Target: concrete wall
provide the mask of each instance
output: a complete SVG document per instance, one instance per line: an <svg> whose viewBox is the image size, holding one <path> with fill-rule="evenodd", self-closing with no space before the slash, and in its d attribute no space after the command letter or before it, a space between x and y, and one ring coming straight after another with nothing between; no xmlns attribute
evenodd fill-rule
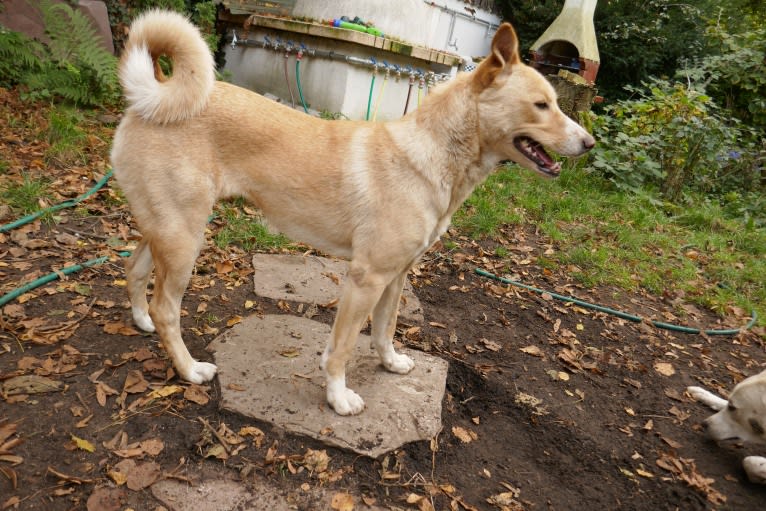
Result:
<svg viewBox="0 0 766 511"><path fill-rule="evenodd" d="M304 97L312 110L341 113L352 119L365 119L372 78L372 68L335 60L306 56L301 60L300 74ZM231 71L233 83L263 94L273 94L289 104L291 95L288 86L288 80L297 107L301 109L295 74L295 53L284 59L284 51L240 46L234 48L227 46L225 69ZM388 120L400 117L403 113L409 85L409 77L404 73L397 83L395 73L391 73L386 82L384 70L379 70L376 75L372 98L371 117L380 96L377 120ZM386 60L390 64L397 64L402 67L413 64L412 60L405 57L346 42L303 36L293 40L313 49L330 51L366 59L373 57L380 61ZM273 38L274 34L267 30L251 29L249 38L253 40L262 40L264 35ZM415 110L417 103L418 84L417 80L412 89L409 111ZM445 72L450 69L443 66L433 66L437 72ZM287 59L287 80L285 78L285 64ZM380 95L385 80L385 88L381 97Z"/></svg>
<svg viewBox="0 0 766 511"><path fill-rule="evenodd" d="M351 17L357 16L368 22L372 22L388 36L397 38L417 45L454 52L460 55L482 56L487 54L492 36L501 19L497 16L488 12L475 10L476 22L460 15L471 16L470 12L466 10L467 4L460 0L441 0L433 2L436 6L431 5L422 0L334 0L330 2L318 2L314 0L297 0L293 12L294 16L303 16L321 20L339 18L344 15ZM491 24L495 27L487 31L487 24ZM453 28L450 32L453 18L455 20Z"/></svg>
<svg viewBox="0 0 766 511"><path fill-rule="evenodd" d="M331 2L318 2L307 0L296 0L293 16L324 20L343 16L358 17L371 22L386 34L411 44L447 51L469 57L487 55L496 26L476 22L438 7L433 7L422 0L368 1L335 0ZM372 75L371 68L318 57L314 58L306 55L301 62L301 80L305 98L311 109L343 114L352 119L365 119ZM225 70L231 73L233 83L263 94L272 94L289 103L290 99L289 82L298 109L300 105L295 78L295 53L290 54L287 63L288 80L286 82L284 52L255 47L227 46ZM311 49L331 51L367 60L371 57L404 67L408 66L438 73L455 73L457 69L404 56L351 42L274 30L253 25L247 37L252 41L263 41L265 36L304 45ZM397 83L393 72L385 85L376 120L398 119L403 113L409 86L409 76L403 75ZM372 99L371 116L383 85L385 73L380 70L376 76ZM439 6L445 6L470 16L465 9L467 4L458 0L440 0ZM476 11L476 18L498 24L501 19L486 12ZM415 110L417 104L418 86L417 80L412 88L409 111ZM242 31L238 29L239 37L243 37Z"/></svg>

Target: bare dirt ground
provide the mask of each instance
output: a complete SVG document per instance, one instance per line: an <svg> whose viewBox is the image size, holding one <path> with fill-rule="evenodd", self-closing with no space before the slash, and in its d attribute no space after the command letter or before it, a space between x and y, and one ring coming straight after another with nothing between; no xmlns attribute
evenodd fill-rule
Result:
<svg viewBox="0 0 766 511"><path fill-rule="evenodd" d="M0 509L161 509L167 505L152 495L151 485L164 478L199 486L211 473L250 485L265 481L275 485L296 510L319 509L309 490L317 488L352 497L357 510L373 503L386 509L449 510L568 510L589 508L635 510L761 509L766 487L748 483L739 463L746 454L766 454L764 447L714 444L705 439L699 424L710 412L684 394L686 385L697 384L724 395L736 382L765 368L763 329L728 337L680 334L620 319L476 276L476 266L548 290L657 319L713 329L742 325L741 310L723 324L713 313L688 305L680 296L656 297L610 289L580 289L566 271L541 268L538 257L556 247L536 235L534 226L507 229L495 240L478 243L450 232L451 250L438 245L410 275L425 312L425 325L400 324L396 337L403 345L442 357L450 363L441 434L430 442L417 442L374 461L220 410L218 382L193 386L176 379L155 335L140 334L131 325L120 258L47 284L0 308ZM0 293L69 264L111 253L136 239L125 207L115 204L113 191L106 189L75 211L60 213L56 223L35 222L0 236ZM183 326L192 355L211 361L205 347L214 337L249 314L297 314L302 304L270 301L252 293L248 253L233 249L209 249L201 258L184 302ZM3 132L3 153L33 155L22 159L27 170L44 172L34 141L26 135ZM86 167L53 176L62 198L72 197L93 184ZM331 323L334 309L322 307L314 319ZM510 254L502 259L491 254L499 243ZM353 509L339 500L336 509Z"/></svg>

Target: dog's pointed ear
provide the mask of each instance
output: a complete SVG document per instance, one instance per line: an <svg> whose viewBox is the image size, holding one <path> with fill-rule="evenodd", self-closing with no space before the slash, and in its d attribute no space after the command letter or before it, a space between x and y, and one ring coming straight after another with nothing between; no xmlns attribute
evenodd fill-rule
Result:
<svg viewBox="0 0 766 511"><path fill-rule="evenodd" d="M503 70L513 65L520 63L518 39L514 29L510 23L503 23L498 29L492 40L491 51L490 55L481 63L474 73L473 81L475 89L480 91L489 86Z"/></svg>

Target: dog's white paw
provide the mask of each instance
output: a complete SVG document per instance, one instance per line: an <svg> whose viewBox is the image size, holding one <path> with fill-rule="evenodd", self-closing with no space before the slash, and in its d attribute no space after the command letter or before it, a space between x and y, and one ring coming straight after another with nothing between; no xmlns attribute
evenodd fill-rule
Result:
<svg viewBox="0 0 766 511"><path fill-rule="evenodd" d="M743 463L743 467L747 474L751 483L766 484L766 458L759 456L749 456L744 458Z"/></svg>
<svg viewBox="0 0 766 511"><path fill-rule="evenodd" d="M728 401L703 388L695 386L689 386L686 390L695 400L704 404L710 408L717 411L726 408Z"/></svg>
<svg viewBox="0 0 766 511"><path fill-rule="evenodd" d="M407 374L414 368L415 364L414 360L410 357L406 355L398 353L394 353L390 356L382 360L383 366L390 372L401 374Z"/></svg>
<svg viewBox="0 0 766 511"><path fill-rule="evenodd" d="M355 415L362 412L365 405L363 400L357 393L343 385L333 385L328 381L327 392L327 401L338 415Z"/></svg>
<svg viewBox="0 0 766 511"><path fill-rule="evenodd" d="M204 383L213 379L217 371L217 366L213 364L205 362L194 361L190 369L179 376L190 383L199 384Z"/></svg>
<svg viewBox="0 0 766 511"><path fill-rule="evenodd" d="M134 323L142 330L150 333L155 331L155 327L152 320L147 311L134 307L133 306L132 311Z"/></svg>

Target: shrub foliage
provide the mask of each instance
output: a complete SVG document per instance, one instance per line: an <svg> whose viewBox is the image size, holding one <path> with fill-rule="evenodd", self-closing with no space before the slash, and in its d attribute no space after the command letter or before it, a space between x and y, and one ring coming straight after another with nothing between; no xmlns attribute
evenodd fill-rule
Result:
<svg viewBox="0 0 766 511"><path fill-rule="evenodd" d="M100 45L98 36L89 19L83 14L64 3L55 4L44 0L40 6L49 43L42 44L17 33L0 28L0 82L5 86L21 84L30 98L62 99L77 105L95 106L116 101L119 94L116 70L117 59Z"/></svg>

